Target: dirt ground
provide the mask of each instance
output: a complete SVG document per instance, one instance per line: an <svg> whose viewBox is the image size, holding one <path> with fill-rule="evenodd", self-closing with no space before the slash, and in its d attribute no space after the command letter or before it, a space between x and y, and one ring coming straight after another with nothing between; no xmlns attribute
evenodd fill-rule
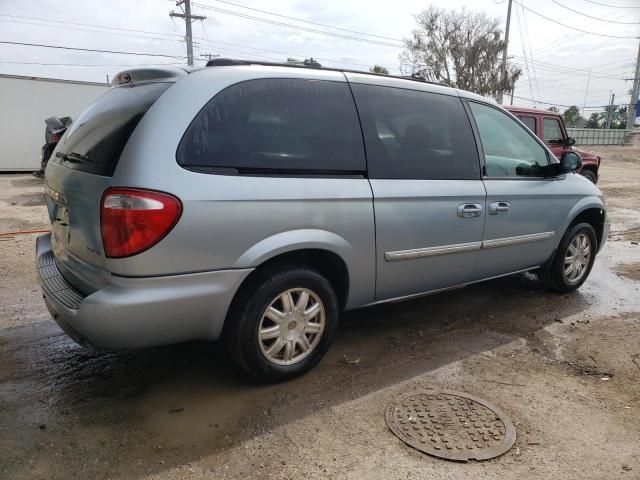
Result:
<svg viewBox="0 0 640 480"><path fill-rule="evenodd" d="M597 150L604 157L600 186L606 194L613 231L586 284L573 295L545 293L533 275L520 275L412 301L345 313L333 349L314 371L289 383L267 386L253 384L234 367L221 346L197 343L133 352L90 352L76 345L62 333L46 313L32 267L35 235L0 236L0 479L222 479L226 478L473 479L640 479L640 187L640 147L610 147ZM402 395L438 389L465 391L497 405L512 418L518 432L515 446L503 456L486 462L453 463L429 457L404 445L385 427L385 405ZM47 227L41 182L25 175L0 175L0 232Z"/></svg>

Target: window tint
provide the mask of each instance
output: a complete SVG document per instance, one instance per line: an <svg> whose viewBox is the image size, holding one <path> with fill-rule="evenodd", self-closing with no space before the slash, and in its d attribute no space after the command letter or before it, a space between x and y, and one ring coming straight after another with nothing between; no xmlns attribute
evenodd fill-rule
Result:
<svg viewBox="0 0 640 480"><path fill-rule="evenodd" d="M510 116L498 109L487 105L469 102L479 130L485 157L485 165L486 175L490 177L506 177L526 175L541 176L540 167L548 164L547 154L545 149L534 139L531 133L516 122Z"/></svg>
<svg viewBox="0 0 640 480"><path fill-rule="evenodd" d="M521 117L517 117L535 134L536 132L536 121L535 117L523 116L519 116Z"/></svg>
<svg viewBox="0 0 640 480"><path fill-rule="evenodd" d="M366 170L362 137L353 99L347 83L293 79L257 79L235 84L218 93L197 115L185 133L177 152L178 164L187 167L212 167L231 168L241 173L259 173L276 170L283 172L362 172Z"/></svg>
<svg viewBox="0 0 640 480"><path fill-rule="evenodd" d="M361 117L366 147L370 178L445 179L479 179L479 164L477 150L468 117L459 98L425 92L378 86L355 84L352 87Z"/></svg>
<svg viewBox="0 0 640 480"><path fill-rule="evenodd" d="M544 142L549 144L554 143L563 143L563 136L559 120L555 119L547 118L543 118L543 132Z"/></svg>
<svg viewBox="0 0 640 480"><path fill-rule="evenodd" d="M104 176L112 176L123 149L139 121L155 101L170 87L173 83L154 83L140 85L116 87L109 90L88 107L78 118L74 120L56 150L58 154L73 154L89 157L83 161L64 160L58 157L52 158L53 163L61 163L72 169Z"/></svg>

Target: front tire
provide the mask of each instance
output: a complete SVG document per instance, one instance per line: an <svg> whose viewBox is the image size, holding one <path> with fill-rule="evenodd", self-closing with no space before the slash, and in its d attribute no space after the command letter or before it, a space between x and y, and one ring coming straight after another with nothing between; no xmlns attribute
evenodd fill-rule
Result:
<svg viewBox="0 0 640 480"><path fill-rule="evenodd" d="M597 239L595 231L589 223L580 223L571 227L562 238L551 265L548 269L542 271L540 275L545 286L551 290L561 293L568 293L576 290L585 282L592 268L597 250Z"/></svg>
<svg viewBox="0 0 640 480"><path fill-rule="evenodd" d="M591 170L587 169L584 169L579 173L583 176L588 179L591 183L596 184L597 182L597 177L596 173Z"/></svg>
<svg viewBox="0 0 640 480"><path fill-rule="evenodd" d="M260 381L271 382L286 380L307 372L319 362L331 345L338 322L338 301L334 291L327 279L317 272L304 266L286 265L276 265L259 272L240 291L231 308L224 334L227 347L234 360L249 374Z"/></svg>

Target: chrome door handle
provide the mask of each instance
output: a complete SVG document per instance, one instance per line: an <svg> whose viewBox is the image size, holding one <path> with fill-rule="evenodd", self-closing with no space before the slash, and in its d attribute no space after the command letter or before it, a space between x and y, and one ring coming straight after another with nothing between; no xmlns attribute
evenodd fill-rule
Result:
<svg viewBox="0 0 640 480"><path fill-rule="evenodd" d="M457 209L457 214L459 217L466 218L479 217L482 212L482 204L460 204Z"/></svg>
<svg viewBox="0 0 640 480"><path fill-rule="evenodd" d="M499 201L495 202L491 202L489 205L489 215L501 215L508 214L511 210L511 206L509 202L505 201Z"/></svg>

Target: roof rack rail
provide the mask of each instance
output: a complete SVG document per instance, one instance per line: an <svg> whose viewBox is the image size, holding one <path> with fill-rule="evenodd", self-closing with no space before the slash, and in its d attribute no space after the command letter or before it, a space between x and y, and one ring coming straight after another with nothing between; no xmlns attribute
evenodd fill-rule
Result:
<svg viewBox="0 0 640 480"><path fill-rule="evenodd" d="M441 85L436 82L427 81L424 77L419 74L415 73L409 76L382 74L371 72L358 70L337 68L325 67L312 58L304 60L303 62L273 62L253 60L247 60L224 58L217 58L209 60L206 64L206 67L227 66L244 66L251 65L288 67L295 68L308 68L331 71L364 74L390 78L395 78L432 84Z"/></svg>
<svg viewBox="0 0 640 480"><path fill-rule="evenodd" d="M208 61L206 65L207 67L218 66L250 65L282 66L302 67L313 68L323 68L321 64L312 58L301 61L275 62L271 62L222 58L216 58Z"/></svg>

